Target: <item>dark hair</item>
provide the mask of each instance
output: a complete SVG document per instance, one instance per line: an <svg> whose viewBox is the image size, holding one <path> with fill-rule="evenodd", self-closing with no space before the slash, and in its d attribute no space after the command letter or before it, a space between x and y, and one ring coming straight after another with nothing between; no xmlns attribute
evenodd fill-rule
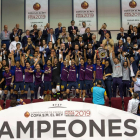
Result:
<svg viewBox="0 0 140 140"><path fill-rule="evenodd" d="M36 26L38 25L34 24L33 27L36 25Z"/></svg>
<svg viewBox="0 0 140 140"><path fill-rule="evenodd" d="M16 47L18 45L20 45L20 43L16 43Z"/></svg>
<svg viewBox="0 0 140 140"><path fill-rule="evenodd" d="M132 97L135 99L139 98L138 97L138 93L133 93Z"/></svg>
<svg viewBox="0 0 140 140"><path fill-rule="evenodd" d="M9 66L8 65L4 66L9 68Z"/></svg>
<svg viewBox="0 0 140 140"><path fill-rule="evenodd" d="M76 21L72 20L71 23Z"/></svg>
<svg viewBox="0 0 140 140"><path fill-rule="evenodd" d="M79 59L82 60L84 61L84 58Z"/></svg>
<svg viewBox="0 0 140 140"><path fill-rule="evenodd" d="M132 26L133 29L133 25L130 25L129 24L129 29L130 31L130 26Z"/></svg>
<svg viewBox="0 0 140 140"><path fill-rule="evenodd" d="M67 94L63 94L63 99L67 99L68 98Z"/></svg>
<svg viewBox="0 0 140 140"><path fill-rule="evenodd" d="M28 62L27 60L26 64L29 63L30 64L29 60Z"/></svg>
<svg viewBox="0 0 140 140"><path fill-rule="evenodd" d="M105 22L104 24L107 26L107 24Z"/></svg>
<svg viewBox="0 0 140 140"><path fill-rule="evenodd" d="M14 107L18 105L17 101L15 100L11 100L10 105L10 107Z"/></svg>
<svg viewBox="0 0 140 140"><path fill-rule="evenodd" d="M83 20L82 24L85 23L86 24L85 20L84 22Z"/></svg>
<svg viewBox="0 0 140 140"><path fill-rule="evenodd" d="M101 86L102 85L102 81L100 80L99 80L96 82L98 83L96 84Z"/></svg>

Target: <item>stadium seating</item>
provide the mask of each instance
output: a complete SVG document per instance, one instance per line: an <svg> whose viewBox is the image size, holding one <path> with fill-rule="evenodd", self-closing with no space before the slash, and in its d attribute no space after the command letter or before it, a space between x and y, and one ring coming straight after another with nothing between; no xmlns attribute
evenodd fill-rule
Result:
<svg viewBox="0 0 140 140"><path fill-rule="evenodd" d="M2 100L0 100L0 105L2 108L3 109L4 109L4 105L3 107L4 101Z"/></svg>
<svg viewBox="0 0 140 140"><path fill-rule="evenodd" d="M71 101L83 102L83 99L81 98L72 98Z"/></svg>
<svg viewBox="0 0 140 140"><path fill-rule="evenodd" d="M128 103L130 99L131 101L131 97L124 97L124 110L127 111Z"/></svg>
<svg viewBox="0 0 140 140"><path fill-rule="evenodd" d="M112 97L111 100L111 107L122 110L122 98L118 97L119 98Z"/></svg>
<svg viewBox="0 0 140 140"><path fill-rule="evenodd" d="M110 106L109 103L109 98L105 100L105 106Z"/></svg>
<svg viewBox="0 0 140 140"><path fill-rule="evenodd" d="M85 98L85 102L88 103L93 103L92 100L92 98Z"/></svg>
<svg viewBox="0 0 140 140"><path fill-rule="evenodd" d="M33 102L31 103L42 102L43 102L43 99L33 99Z"/></svg>
<svg viewBox="0 0 140 140"><path fill-rule="evenodd" d="M11 100L6 100L6 104L5 109L9 108L10 106L10 104Z"/></svg>
<svg viewBox="0 0 140 140"><path fill-rule="evenodd" d="M31 100L29 99L23 99L23 100L26 104L30 104L31 102Z"/></svg>

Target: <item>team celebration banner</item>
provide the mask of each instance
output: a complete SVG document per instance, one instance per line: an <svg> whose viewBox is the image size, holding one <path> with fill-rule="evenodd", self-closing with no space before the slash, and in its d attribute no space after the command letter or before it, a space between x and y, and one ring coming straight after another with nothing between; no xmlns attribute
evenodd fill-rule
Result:
<svg viewBox="0 0 140 140"><path fill-rule="evenodd" d="M130 25L137 26L138 24L139 22L140 24L140 0L121 0L122 8L122 27L126 30L128 30L129 26Z"/></svg>
<svg viewBox="0 0 140 140"><path fill-rule="evenodd" d="M69 101L52 101L48 102L34 103L11 108L0 111L0 140L31 140L29 139L38 140L95 140L140 140L140 117L126 112L108 107L97 105L86 103L75 102Z"/></svg>
<svg viewBox="0 0 140 140"><path fill-rule="evenodd" d="M37 28L43 30L44 28L44 27L48 21L48 0L26 0L26 29L30 30L33 29L33 25L35 24L39 27Z"/></svg>
<svg viewBox="0 0 140 140"><path fill-rule="evenodd" d="M97 22L96 7L96 0L85 0L87 1L81 0L73 0L73 7L74 11L73 11L75 23L76 27L77 25L79 30L82 26L82 22L85 21L86 23L86 27L90 27L91 30L97 30Z"/></svg>

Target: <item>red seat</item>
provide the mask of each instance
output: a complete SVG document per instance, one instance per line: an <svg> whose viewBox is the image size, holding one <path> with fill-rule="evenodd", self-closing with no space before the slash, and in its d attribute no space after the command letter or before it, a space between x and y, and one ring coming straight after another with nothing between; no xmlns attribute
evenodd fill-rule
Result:
<svg viewBox="0 0 140 140"><path fill-rule="evenodd" d="M109 103L109 98L107 99L105 99L105 106L110 106Z"/></svg>
<svg viewBox="0 0 140 140"><path fill-rule="evenodd" d="M133 99L130 97L124 97L124 110L127 111L128 104L129 100Z"/></svg>
<svg viewBox="0 0 140 140"><path fill-rule="evenodd" d="M9 108L10 106L10 104L11 100L6 100L6 104L5 108Z"/></svg>
<svg viewBox="0 0 140 140"><path fill-rule="evenodd" d="M26 104L30 104L31 102L31 100L29 99L23 99L23 100Z"/></svg>
<svg viewBox="0 0 140 140"><path fill-rule="evenodd" d="M43 99L33 99L33 103L39 102L43 102Z"/></svg>
<svg viewBox="0 0 140 140"><path fill-rule="evenodd" d="M56 99L55 98L51 98L51 101L56 101Z"/></svg>
<svg viewBox="0 0 140 140"><path fill-rule="evenodd" d="M88 103L93 103L92 100L92 98L85 98L85 102Z"/></svg>
<svg viewBox="0 0 140 140"><path fill-rule="evenodd" d="M111 100L111 107L122 110L122 98L118 97L112 97Z"/></svg>
<svg viewBox="0 0 140 140"><path fill-rule="evenodd" d="M4 105L3 107L4 101L2 100L0 100L0 105L2 108L3 109L4 109Z"/></svg>
<svg viewBox="0 0 140 140"><path fill-rule="evenodd" d="M83 102L83 98L72 98L71 101Z"/></svg>

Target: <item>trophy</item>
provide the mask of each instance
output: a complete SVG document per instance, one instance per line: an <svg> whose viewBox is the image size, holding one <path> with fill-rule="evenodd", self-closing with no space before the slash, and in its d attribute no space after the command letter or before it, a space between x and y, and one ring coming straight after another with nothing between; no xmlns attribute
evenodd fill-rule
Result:
<svg viewBox="0 0 140 140"><path fill-rule="evenodd" d="M107 57L107 51L101 47L98 48L98 53L100 58L104 58Z"/></svg>

